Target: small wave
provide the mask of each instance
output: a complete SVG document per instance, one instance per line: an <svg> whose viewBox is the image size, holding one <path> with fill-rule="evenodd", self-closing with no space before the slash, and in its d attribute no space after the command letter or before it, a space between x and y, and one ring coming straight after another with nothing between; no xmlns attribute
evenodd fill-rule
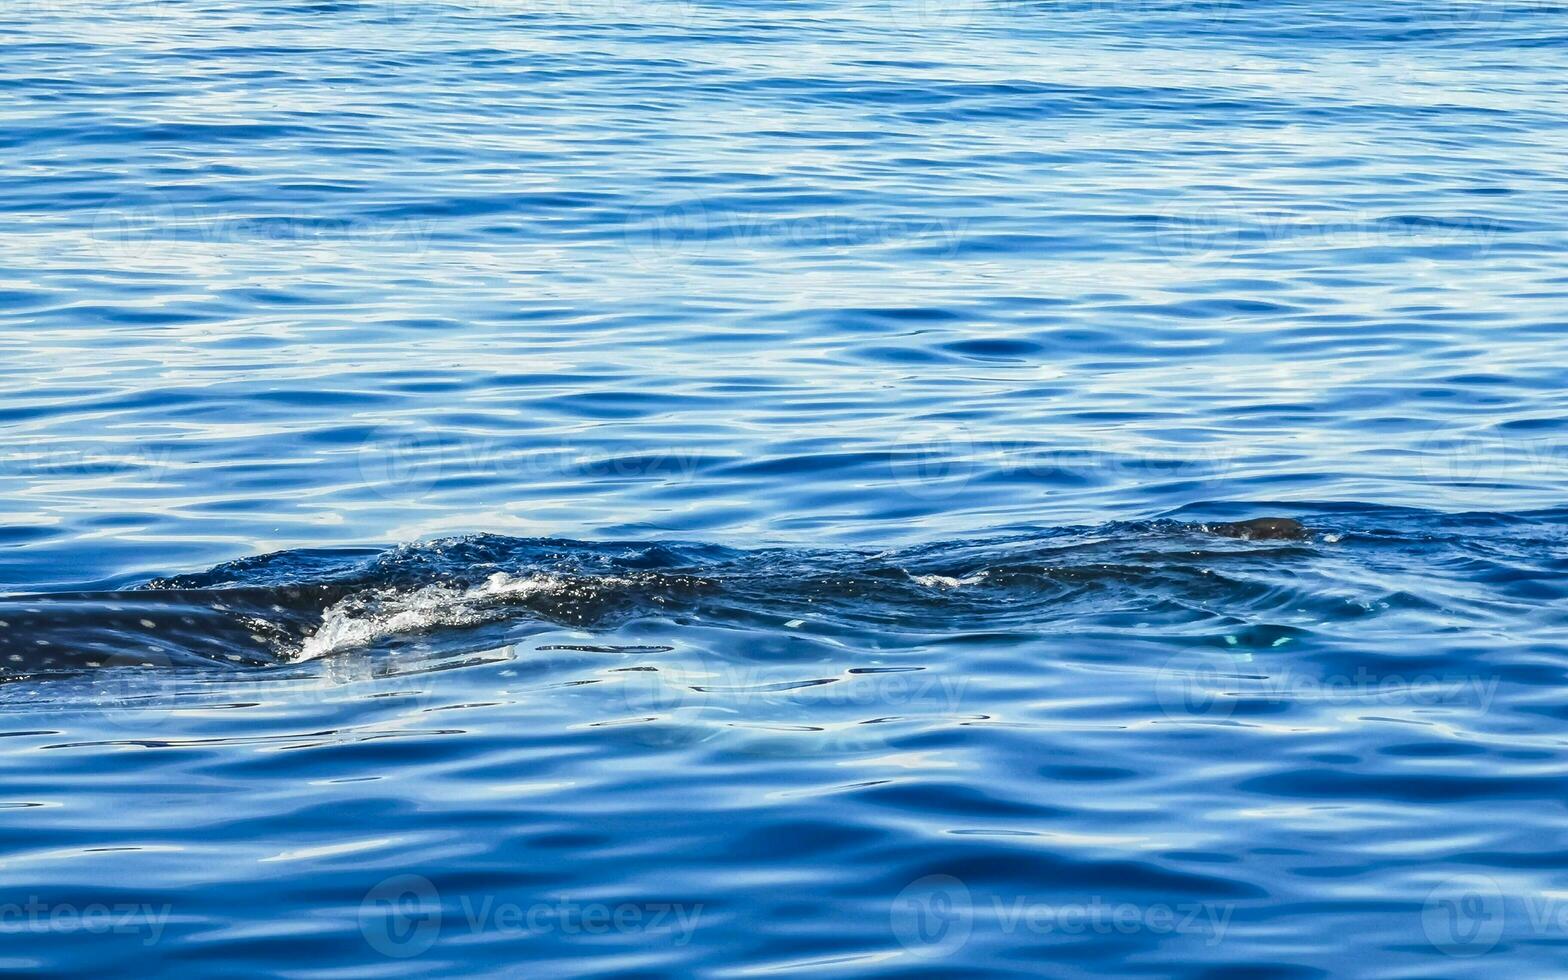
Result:
<svg viewBox="0 0 1568 980"><path fill-rule="evenodd" d="M1476 567L1503 564L1510 592L1559 592L1550 573L1529 571L1560 549L1564 511L1500 517L1383 510L1323 512L1308 534L1278 540L1215 532L1210 524L1166 520L1020 530L985 538L935 543L896 551L767 548L750 550L665 542L593 542L470 535L384 549L313 549L249 557L202 572L152 580L123 591L0 597L0 681L121 665L269 667L399 643L414 636L438 653L461 652L552 626L604 631L642 617L757 632L809 623L822 634L908 633L1009 629L1091 632L1135 629L1223 642L1232 635L1309 636L1352 617L1366 630L1368 617L1451 607L1467 592L1466 578ZM1390 593L1378 561L1419 563L1422 587Z"/></svg>
<svg viewBox="0 0 1568 980"><path fill-rule="evenodd" d="M911 580L920 585L929 588L956 589L965 586L976 585L984 581L989 575L989 571L981 571L961 578L947 575L933 574L910 574Z"/></svg>
<svg viewBox="0 0 1568 980"><path fill-rule="evenodd" d="M498 571L476 588L462 590L433 584L406 594L388 590L346 598L324 610L320 627L303 641L294 660L306 661L341 651L368 646L383 638L426 631L436 627L468 627L503 618L508 614L506 599L560 591L568 584L558 576L535 574L521 577Z"/></svg>

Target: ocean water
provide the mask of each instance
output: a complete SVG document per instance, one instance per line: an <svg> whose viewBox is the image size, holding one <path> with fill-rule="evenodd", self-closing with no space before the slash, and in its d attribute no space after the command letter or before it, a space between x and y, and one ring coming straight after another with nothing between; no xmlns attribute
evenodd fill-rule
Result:
<svg viewBox="0 0 1568 980"><path fill-rule="evenodd" d="M260 0L20 0L0 10L0 971L49 976L118 970L203 976L1547 976L1568 956L1568 262L1568 7L1545 0L845 0ZM1297 518L1302 534L1237 536L1227 521Z"/></svg>

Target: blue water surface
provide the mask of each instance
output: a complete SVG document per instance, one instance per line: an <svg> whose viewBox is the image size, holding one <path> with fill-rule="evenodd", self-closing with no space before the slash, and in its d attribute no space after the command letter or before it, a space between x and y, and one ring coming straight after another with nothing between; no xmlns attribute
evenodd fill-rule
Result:
<svg viewBox="0 0 1568 980"><path fill-rule="evenodd" d="M1568 957L1568 262L1568 8L1554 0L257 0L23 0L0 11L0 971L39 975L136 971L199 976L1550 977ZM1301 533L1243 534L1227 522L1298 518Z"/></svg>

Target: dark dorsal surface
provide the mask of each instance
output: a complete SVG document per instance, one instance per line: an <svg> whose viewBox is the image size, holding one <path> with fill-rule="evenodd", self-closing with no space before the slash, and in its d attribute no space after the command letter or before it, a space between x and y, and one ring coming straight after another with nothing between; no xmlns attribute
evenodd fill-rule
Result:
<svg viewBox="0 0 1568 980"><path fill-rule="evenodd" d="M1209 525L1209 530L1223 536L1255 540L1296 540L1306 538L1309 532L1300 522L1289 518L1259 518L1245 521Z"/></svg>

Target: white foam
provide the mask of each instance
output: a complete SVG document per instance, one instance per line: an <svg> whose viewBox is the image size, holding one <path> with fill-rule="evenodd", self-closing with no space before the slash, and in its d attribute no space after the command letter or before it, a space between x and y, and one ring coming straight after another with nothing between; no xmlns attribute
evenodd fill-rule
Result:
<svg viewBox="0 0 1568 980"><path fill-rule="evenodd" d="M438 626L471 626L506 616L504 607L494 604L494 599L561 590L568 583L557 576L538 574L521 577L502 572L494 574L480 586L463 590L433 584L404 594L388 591L349 597L325 609L321 625L313 635L305 639L294 659L304 661L345 650L367 646L383 638L422 631Z"/></svg>
<svg viewBox="0 0 1568 980"><path fill-rule="evenodd" d="M981 571L962 578L932 574L918 575L909 575L913 582L924 587L949 589L978 584L988 576L988 572Z"/></svg>

